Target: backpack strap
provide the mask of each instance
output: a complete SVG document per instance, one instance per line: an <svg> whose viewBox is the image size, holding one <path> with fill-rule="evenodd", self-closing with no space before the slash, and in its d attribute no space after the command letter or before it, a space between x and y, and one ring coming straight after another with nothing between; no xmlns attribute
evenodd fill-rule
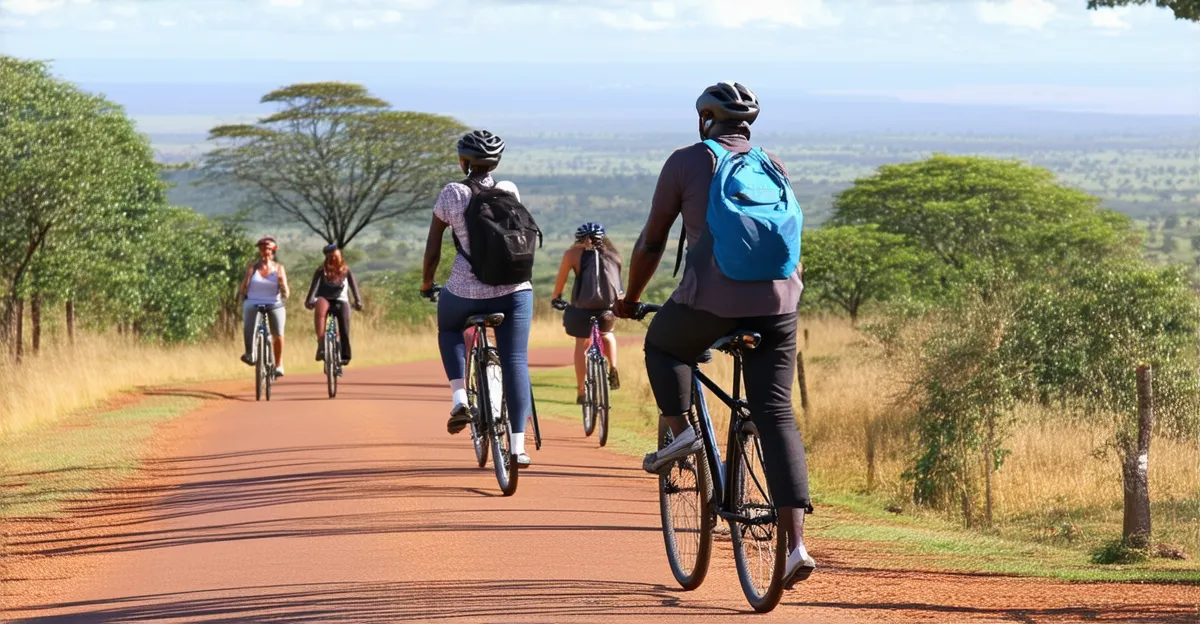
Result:
<svg viewBox="0 0 1200 624"><path fill-rule="evenodd" d="M731 153L727 150L716 141L711 139L707 139L702 142L712 153L716 160L714 167L714 174L722 158ZM686 227L681 224L681 231L673 277L677 276L682 265L683 261L686 242Z"/></svg>
<svg viewBox="0 0 1200 624"><path fill-rule="evenodd" d="M475 195L481 188L481 185L479 185L468 177L459 183L467 187L471 194L471 198L468 199L468 208ZM451 227L452 233L452 239L459 254L463 256L470 264L471 258L464 248L457 236ZM465 217L464 222L465 225Z"/></svg>

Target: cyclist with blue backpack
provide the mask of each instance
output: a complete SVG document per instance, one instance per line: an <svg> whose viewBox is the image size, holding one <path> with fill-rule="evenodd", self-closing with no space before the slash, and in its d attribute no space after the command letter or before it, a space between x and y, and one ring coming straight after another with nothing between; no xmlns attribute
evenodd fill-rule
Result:
<svg viewBox="0 0 1200 624"><path fill-rule="evenodd" d="M682 214L688 257L680 284L652 320L645 339L647 373L658 408L675 436L673 443L645 457L643 468L652 473L704 447L687 421L692 410L692 366L719 339L740 329L761 334L759 346L744 353L746 397L761 439L768 486L789 544L784 580L787 587L808 577L816 566L802 543L805 512L811 513L805 452L795 421L791 397L797 341L798 304L803 288L799 263L802 215L782 162L750 144L750 127L760 112L754 93L739 83L722 82L705 89L696 102L701 142L675 151L661 170L647 221L631 257L627 294L615 309L620 317L636 317L641 307L640 298L660 262L675 220ZM676 270L684 255L681 239Z"/></svg>

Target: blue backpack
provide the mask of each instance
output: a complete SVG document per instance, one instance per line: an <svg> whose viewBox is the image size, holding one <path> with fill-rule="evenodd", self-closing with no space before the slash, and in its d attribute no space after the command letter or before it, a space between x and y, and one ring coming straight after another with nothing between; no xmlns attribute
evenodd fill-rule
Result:
<svg viewBox="0 0 1200 624"><path fill-rule="evenodd" d="M800 259L803 214L788 180L760 147L743 154L730 152L711 139L703 143L712 151L717 160L710 192L706 221L715 261L722 274L735 281L762 281L788 279L794 274ZM677 269L682 259L683 244L681 239Z"/></svg>

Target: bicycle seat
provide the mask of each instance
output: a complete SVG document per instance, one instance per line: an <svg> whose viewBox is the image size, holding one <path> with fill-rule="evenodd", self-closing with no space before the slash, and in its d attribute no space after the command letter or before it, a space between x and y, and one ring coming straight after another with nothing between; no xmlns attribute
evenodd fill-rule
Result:
<svg viewBox="0 0 1200 624"><path fill-rule="evenodd" d="M499 326L505 319L504 313L495 313L493 314L477 315L469 317L466 322L466 328L475 327L481 325L491 328Z"/></svg>
<svg viewBox="0 0 1200 624"><path fill-rule="evenodd" d="M269 311L269 306L265 305L257 305L256 307L256 311L264 313Z"/></svg>
<svg viewBox="0 0 1200 624"><path fill-rule="evenodd" d="M739 331L718 340L710 349L721 351L731 355L756 348L761 340L761 335L755 332L743 331Z"/></svg>

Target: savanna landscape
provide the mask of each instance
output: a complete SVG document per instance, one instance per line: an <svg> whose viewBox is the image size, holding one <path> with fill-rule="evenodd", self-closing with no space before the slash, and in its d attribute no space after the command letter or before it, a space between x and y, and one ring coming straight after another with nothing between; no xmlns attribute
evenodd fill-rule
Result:
<svg viewBox="0 0 1200 624"><path fill-rule="evenodd" d="M395 101L361 79L215 85L246 114L183 113L63 77L54 62L0 48L0 388L0 570L2 610L14 621L570 621L723 618L744 609L721 533L712 578L697 593L679 592L664 562L654 478L639 470L641 456L657 447L658 414L640 356L646 322L619 322L621 389L614 392L607 447L582 433L568 338L550 301L560 258L581 222L599 220L626 260L641 232L662 164L674 149L694 142L686 97L679 114L689 122L659 131L629 124L510 121L499 179L514 181L545 236L535 264L531 372L544 443L513 498L497 498L488 472L471 470L467 440L448 437L442 426L448 393L438 358L436 307L419 295L431 205L445 183L459 179L454 143L475 121ZM819 570L769 617L826 621L1198 621L1200 615L1200 128L1193 115L1129 116L1021 109L1005 117L980 109L977 128L937 130L933 121L885 128L830 121L830 131L772 126L752 137L784 162L804 212L802 297L793 403L808 457L815 510L807 525ZM259 237L274 236L291 277L285 375L268 403L253 400L253 372L242 363L239 287ZM337 399L326 398L303 296L326 243L337 242L361 283L366 308L354 315L355 355ZM1086 11L1139 11L1178 17L1174 28L1193 28L1195 2L1095 3ZM675 288L677 225L643 301L663 302ZM733 376L728 358L719 355L703 369L722 384ZM456 250L446 235L436 281L444 282ZM532 564L477 571L489 555ZM719 431L729 415L710 401Z"/></svg>

